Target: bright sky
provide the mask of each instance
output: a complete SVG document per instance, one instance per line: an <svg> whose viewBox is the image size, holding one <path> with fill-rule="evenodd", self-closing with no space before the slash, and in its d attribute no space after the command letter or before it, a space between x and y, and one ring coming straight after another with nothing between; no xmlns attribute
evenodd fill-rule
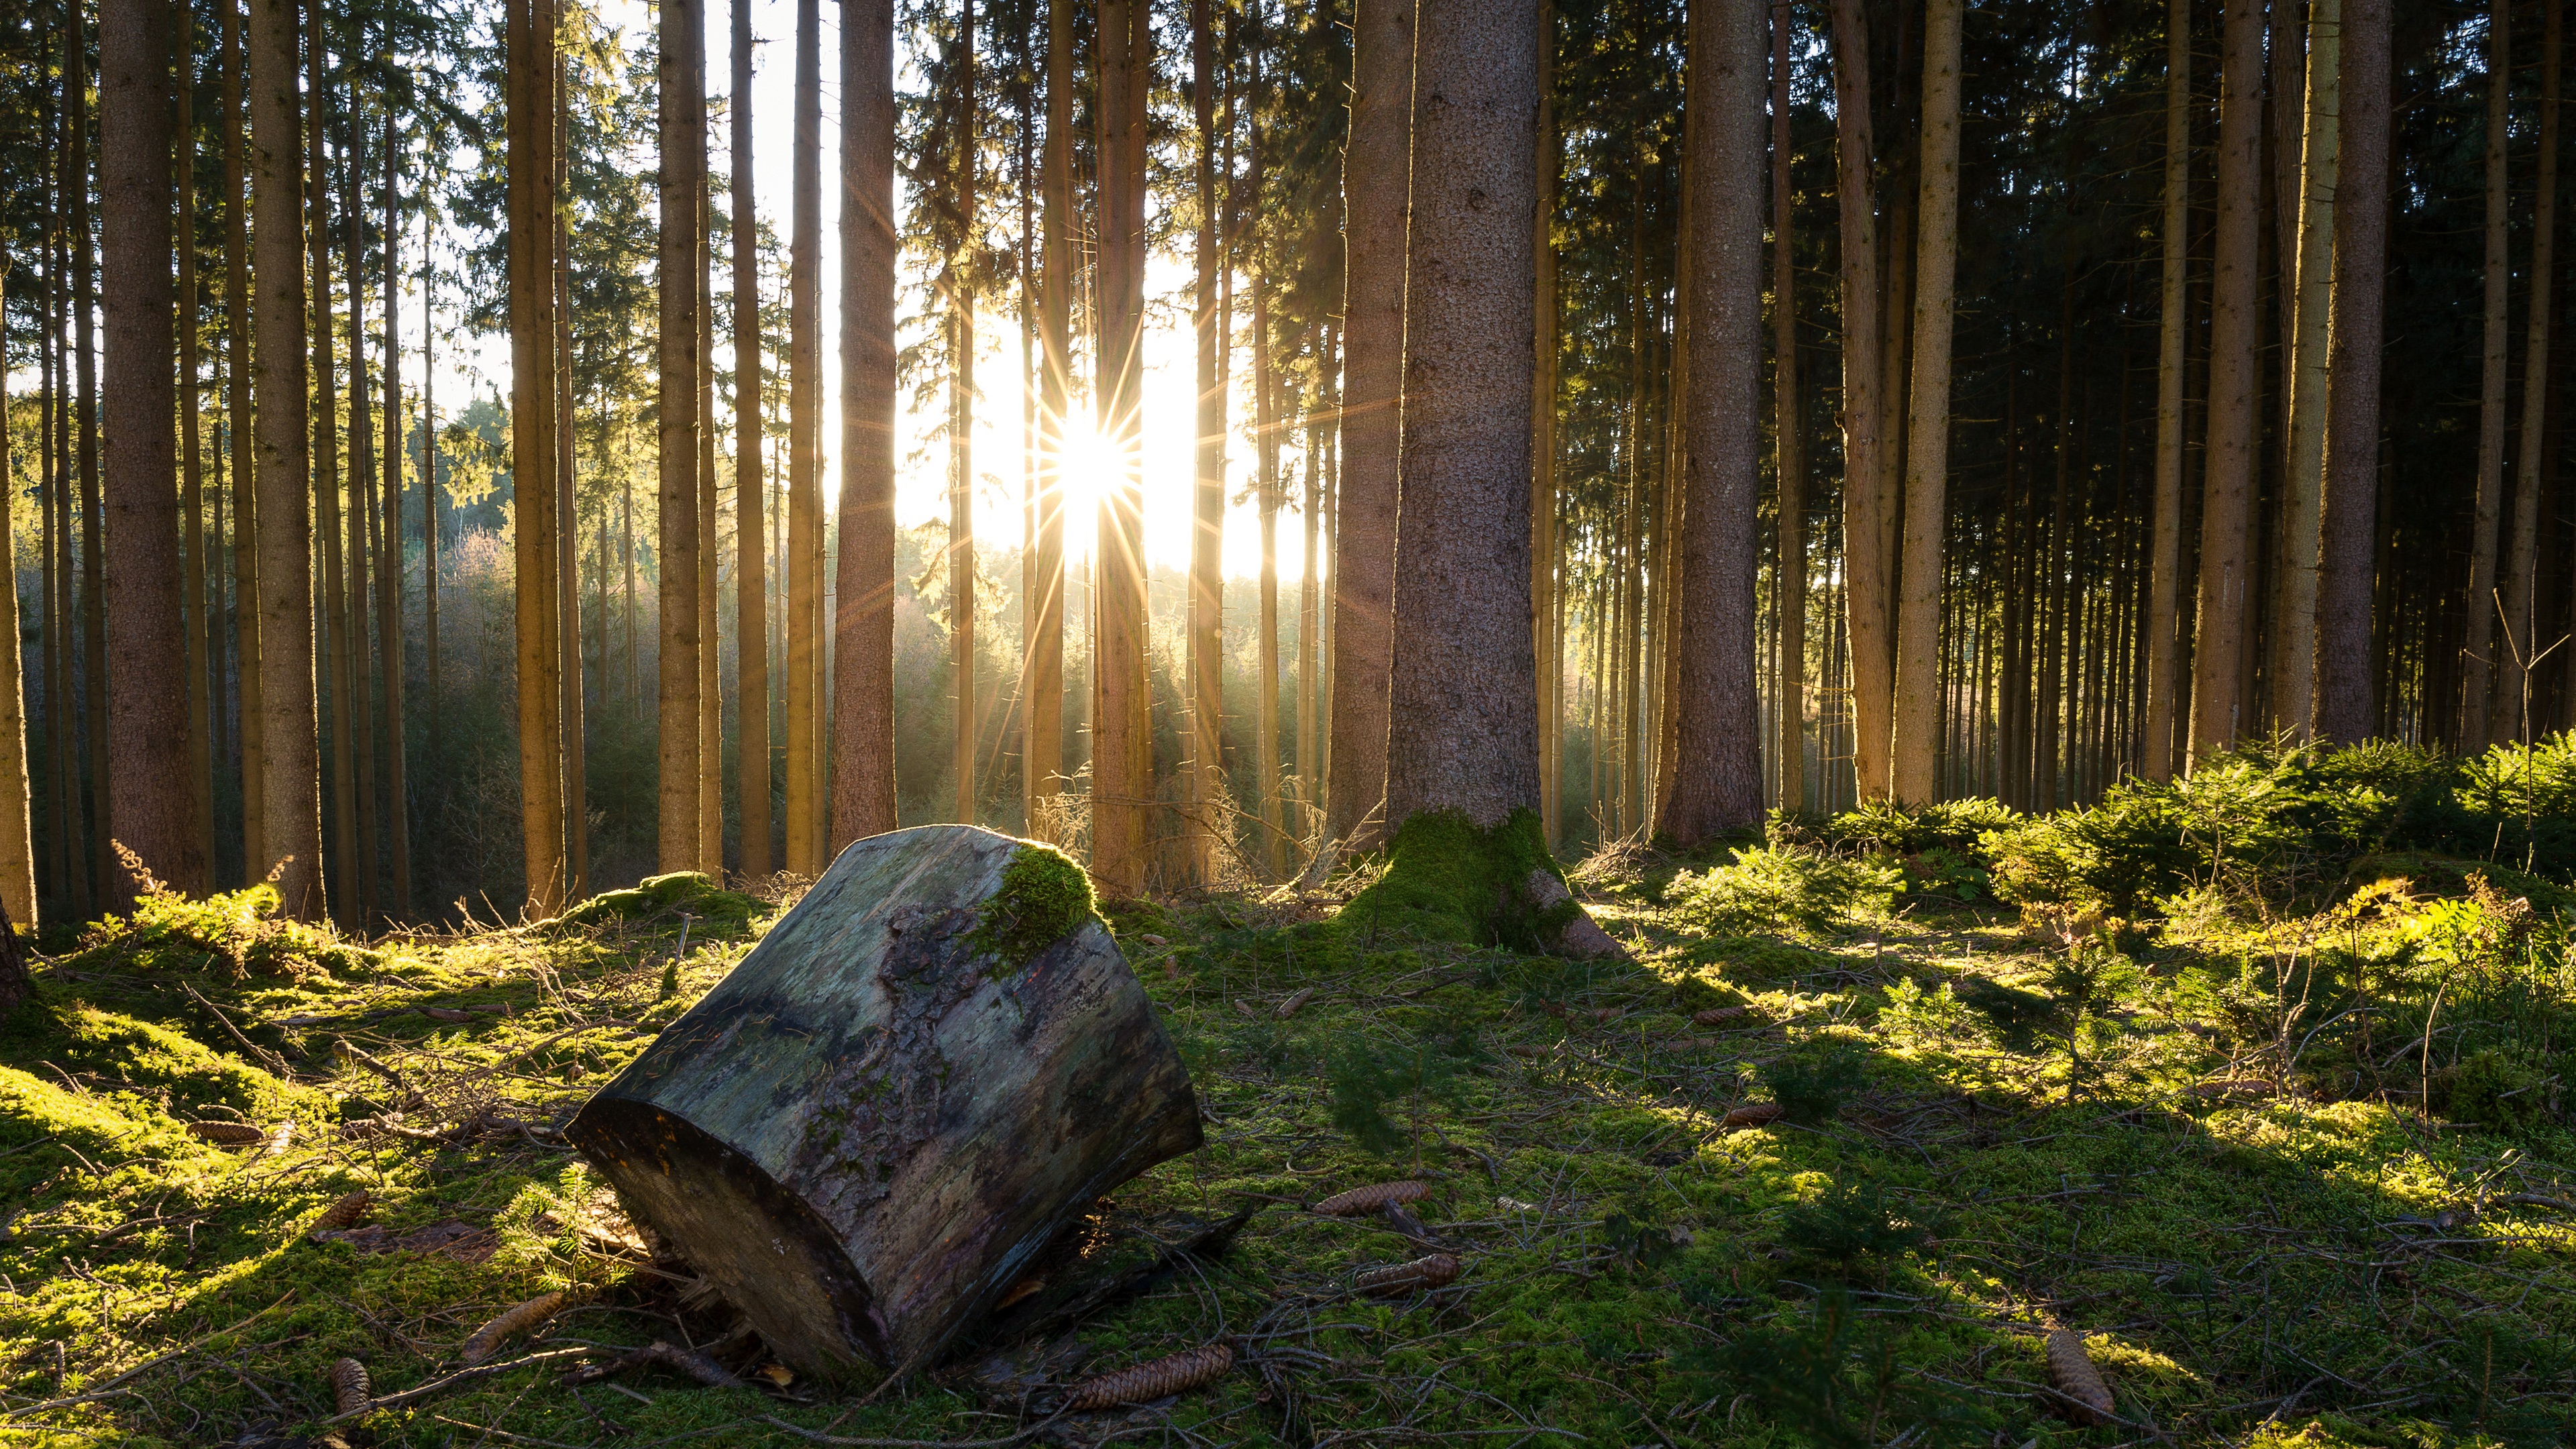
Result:
<svg viewBox="0 0 2576 1449"><path fill-rule="evenodd" d="M1183 309L1191 274L1182 259L1158 257L1149 265L1144 450L1146 549L1152 565L1186 567L1190 548L1190 495L1195 439L1195 348ZM976 529L979 540L1008 548L1022 539L1022 405L1016 310L981 317L974 465L979 476ZM753 0L755 185L761 215L781 236L790 231L794 0ZM823 195L821 276L826 449L838 439L838 206L838 5L821 5ZM930 430L944 421L945 400L933 400L926 415L903 390L897 520L904 527L947 515L947 453L922 446ZM1090 408L1078 398L1066 538L1069 556L1088 557L1095 532L1091 501L1108 454L1089 438ZM458 398L507 388L507 339L480 338L474 352L440 359L441 413ZM1260 556L1257 511L1248 500L1228 507L1223 564L1231 577L1257 575ZM1256 458L1248 434L1249 400L1239 392L1229 405L1228 499L1246 493ZM729 0L709 0L707 53L710 99L721 99L731 83ZM898 324L917 337L928 295L921 259L907 255L898 279ZM640 0L602 0L603 15L631 50L649 40L652 11ZM1282 514L1278 545L1281 574L1292 578L1303 566L1303 519L1293 511ZM1291 502L1303 496L1303 457L1294 434L1283 445L1281 467ZM717 120L711 168L721 178L728 165L729 129ZM419 347L417 295L402 316L407 347ZM825 498L837 499L837 460L826 456ZM1248 331L1248 307L1238 298L1237 338ZM726 367L731 364L719 319L717 350ZM1016 202L997 221L1016 232ZM1239 358L1237 383L1249 381Z"/></svg>

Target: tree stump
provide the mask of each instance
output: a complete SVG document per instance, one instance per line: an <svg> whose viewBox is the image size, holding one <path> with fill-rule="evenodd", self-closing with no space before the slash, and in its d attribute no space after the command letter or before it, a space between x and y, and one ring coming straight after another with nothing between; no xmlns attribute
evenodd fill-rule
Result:
<svg viewBox="0 0 2576 1449"><path fill-rule="evenodd" d="M722 1291L783 1360L822 1376L867 1360L900 1375L927 1364L1066 1222L1120 1182L1201 1144L1198 1106L1187 1074L1142 988L1095 912L1088 877L1058 852L972 827L947 825L900 831L856 842L732 973L581 1109L566 1133L644 1222Z"/></svg>

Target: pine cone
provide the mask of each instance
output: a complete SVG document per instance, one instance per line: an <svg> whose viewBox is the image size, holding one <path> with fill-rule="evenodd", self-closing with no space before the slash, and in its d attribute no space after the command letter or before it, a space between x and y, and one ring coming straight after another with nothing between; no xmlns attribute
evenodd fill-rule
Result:
<svg viewBox="0 0 2576 1449"><path fill-rule="evenodd" d="M563 1292L552 1292L519 1304L507 1310L476 1331L464 1344L461 1353L462 1362L469 1366L478 1365L489 1359L505 1339L540 1325L559 1311L568 1301Z"/></svg>
<svg viewBox="0 0 2576 1449"><path fill-rule="evenodd" d="M1152 1401L1202 1386L1220 1377L1233 1366L1233 1350L1225 1344L1212 1344L1084 1380L1073 1386L1065 1406L1070 1411L1085 1411Z"/></svg>
<svg viewBox="0 0 2576 1449"><path fill-rule="evenodd" d="M355 1358L341 1357L329 1366L326 1377L333 1391L336 1413L347 1414L365 1407L372 1399L370 1376L365 1366Z"/></svg>
<svg viewBox="0 0 2576 1449"><path fill-rule="evenodd" d="M1408 1262L1382 1266L1363 1271L1354 1278L1354 1287L1360 1291L1383 1296L1398 1296L1420 1289L1435 1289L1454 1281L1460 1273L1460 1264L1454 1256L1444 1253L1435 1253Z"/></svg>
<svg viewBox="0 0 2576 1449"><path fill-rule="evenodd" d="M346 1194L331 1205L309 1228L308 1232L316 1235L352 1227L364 1221L373 1204L370 1193L362 1188Z"/></svg>
<svg viewBox="0 0 2576 1449"><path fill-rule="evenodd" d="M1693 1024L1703 1027L1715 1026L1719 1023L1740 1018L1747 1014L1744 1006L1725 1006L1699 1011L1692 1016Z"/></svg>
<svg viewBox="0 0 2576 1449"><path fill-rule="evenodd" d="M1777 1103L1751 1103L1727 1112L1720 1125L1726 1128L1742 1128L1766 1125L1782 1117L1783 1110Z"/></svg>
<svg viewBox="0 0 2576 1449"><path fill-rule="evenodd" d="M1292 1017L1316 995L1316 987L1306 987L1293 994L1282 1002L1276 1009L1276 1018L1284 1020Z"/></svg>
<svg viewBox="0 0 2576 1449"><path fill-rule="evenodd" d="M227 1145L265 1142L268 1134L258 1127L243 1123L200 1120L186 1124L190 1134L204 1141Z"/></svg>
<svg viewBox="0 0 2576 1449"><path fill-rule="evenodd" d="M1313 1212L1329 1215L1362 1216L1378 1212L1387 1205L1410 1203L1426 1197L1431 1189L1429 1182L1408 1179L1356 1188L1329 1197L1314 1205Z"/></svg>
<svg viewBox="0 0 2576 1449"><path fill-rule="evenodd" d="M2086 1352L2083 1334L2065 1327L2054 1327L2048 1332L2045 1343L2047 1361L2053 1384L2065 1398L2058 1406L2072 1422L2086 1426L2102 1424L2113 1413L2114 1400L2108 1386Z"/></svg>

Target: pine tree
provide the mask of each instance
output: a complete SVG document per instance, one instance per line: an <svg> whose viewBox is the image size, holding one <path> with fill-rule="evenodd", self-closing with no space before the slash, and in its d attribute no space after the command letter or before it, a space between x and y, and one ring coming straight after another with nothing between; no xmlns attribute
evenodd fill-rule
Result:
<svg viewBox="0 0 2576 1449"><path fill-rule="evenodd" d="M699 279L705 268L702 201L706 190L703 13L701 0L666 0L660 14L659 54L660 224L659 249L659 607L659 865L665 871L705 868L700 858L700 659L703 623L698 617L698 477L702 356Z"/></svg>
<svg viewBox="0 0 2576 1449"><path fill-rule="evenodd" d="M772 873L768 638L762 419L763 370L756 209L753 184L753 41L749 0L732 0L731 201L733 216L733 315L730 331L736 371L734 432L738 550L737 595L738 792L740 801L742 873L756 879ZM810 72L819 124L819 20L817 0L800 0L797 24L796 119L801 122L807 105L803 97ZM792 160L798 196L807 196L807 152L800 147ZM797 216L819 210L809 197ZM819 155L811 162L819 191Z"/></svg>
<svg viewBox="0 0 2576 1449"><path fill-rule="evenodd" d="M2256 347L2258 283L2261 15L2249 0L2225 8L2221 84L2216 257L2212 293L2210 397L2193 661L2191 759L2195 763L2231 746L2243 727L2241 685L2250 565L2249 530L2257 428L2253 409L2259 374Z"/></svg>
<svg viewBox="0 0 2576 1449"><path fill-rule="evenodd" d="M1952 399L1953 300L1957 247L1961 17L1959 0L1927 0L1924 36L1920 177L1911 388L1897 626L1898 647L1892 792L1901 803L1922 804L1935 800L1942 718L1939 669Z"/></svg>
<svg viewBox="0 0 2576 1449"><path fill-rule="evenodd" d="M893 224L895 134L892 0L845 0L842 21L842 424L838 573L835 590L830 844L834 847L895 828L893 650L896 367L894 308L898 240Z"/></svg>

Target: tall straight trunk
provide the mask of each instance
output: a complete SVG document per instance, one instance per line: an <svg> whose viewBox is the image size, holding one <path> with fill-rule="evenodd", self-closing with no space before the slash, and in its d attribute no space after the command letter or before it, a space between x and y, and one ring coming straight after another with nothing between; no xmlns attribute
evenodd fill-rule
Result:
<svg viewBox="0 0 2576 1449"><path fill-rule="evenodd" d="M2358 662L2376 658L2374 595L2379 533L2381 367L2389 158L2390 4L2388 0L2342 0L2338 119L2339 166L2334 238L2334 280L2328 366L2332 377L2326 447L2315 659L2315 731L2326 739L2350 742L2370 736L2376 729L2371 672ZM2576 712L2576 691L2569 691L2569 709Z"/></svg>
<svg viewBox="0 0 2576 1449"><path fill-rule="evenodd" d="M659 351L658 574L659 630L658 863L664 872L700 868L699 722L701 622L698 616L698 481L701 375L698 275L704 270L705 107L702 0L664 0L659 31Z"/></svg>
<svg viewBox="0 0 2576 1449"><path fill-rule="evenodd" d="M785 681L783 687L786 870L801 876L819 876L826 865L816 804L821 786L818 738L821 580L811 566L823 521L820 490L820 75L819 0L799 0L793 122L793 175L789 296L789 411Z"/></svg>
<svg viewBox="0 0 2576 1449"><path fill-rule="evenodd" d="M2289 454L2282 513L2282 569L2275 624L2273 711L2281 725L2304 737L2312 731L2314 701L2314 634L2317 598L2318 526L2322 505L2326 423L2329 405L2328 330L2332 300L2333 218L2338 177L2338 141L2335 120L2338 105L2340 17L2338 0L2311 0L2295 282L2295 328L2289 344Z"/></svg>
<svg viewBox="0 0 2576 1449"><path fill-rule="evenodd" d="M1913 349L1897 628L1898 642L1892 788L1899 802L1926 805L1939 795L1937 768L1942 720L1939 696L1939 658L1951 394L1959 129L1960 0L1928 0L1924 37L1917 258L1914 273Z"/></svg>
<svg viewBox="0 0 2576 1449"><path fill-rule="evenodd" d="M99 23L103 302L106 317L104 490L109 536L106 608L93 626L113 633L104 775L111 781L116 839L171 885L195 893L206 887L194 785L170 762L190 758L203 729L191 730L189 669L188 616L184 615L173 421L179 400L173 379L172 170L173 112L169 0L102 0ZM111 872L111 907L129 910L141 883L132 871Z"/></svg>
<svg viewBox="0 0 2576 1449"><path fill-rule="evenodd" d="M62 682L69 623L61 606L63 577L60 565L58 516L63 479L57 442L61 405L59 363L59 239L54 224L41 228L43 281L37 297L42 313L37 331L39 511L42 603L39 612L45 808L48 837L44 863L49 896L57 909L76 913L78 896L69 866L71 829L65 753L68 720ZM40 42L40 73L52 72L51 36Z"/></svg>
<svg viewBox="0 0 2576 1449"><path fill-rule="evenodd" d="M1252 307L1251 342L1254 382L1256 469L1255 488L1261 552L1258 580L1257 676L1255 682L1255 756L1261 838L1258 854L1275 880L1287 869L1281 797L1279 587L1277 556L1278 516L1283 502L1279 473L1277 380L1270 353L1269 275L1259 236L1250 239ZM1259 109L1258 62L1255 58L1252 140L1248 149L1249 187L1258 198L1262 160Z"/></svg>
<svg viewBox="0 0 2576 1449"><path fill-rule="evenodd" d="M731 337L736 375L734 436L738 549L736 589L737 615L738 773L742 873L755 879L771 874L770 746L765 483L762 464L763 370L755 188L753 184L753 40L749 0L731 0L731 204L734 221ZM819 132L819 36L806 33L809 15L819 32L818 0L799 0L793 124L801 124L809 104L804 98L811 80L815 129ZM819 145L793 154L794 186L803 200L797 218L818 214Z"/></svg>
<svg viewBox="0 0 2576 1449"><path fill-rule="evenodd" d="M1218 87L1209 0L1191 0L1192 100L1198 145L1195 160L1197 217L1193 306L1197 397L1187 631L1189 679L1189 801L1187 868L1201 882L1214 877L1217 803L1222 793L1222 532L1224 527L1227 411L1222 362L1229 327L1219 311L1219 274L1222 267L1218 228L1216 91Z"/></svg>
<svg viewBox="0 0 2576 1449"><path fill-rule="evenodd" d="M2146 627L2149 658L2141 772L2149 780L2169 779L2176 757L2174 735L2180 685L2177 628L2180 610L2183 480L2189 244L2191 0L2172 0L2168 21L2168 59L2157 418L2150 597Z"/></svg>
<svg viewBox="0 0 2576 1449"><path fill-rule="evenodd" d="M364 931L378 919L375 704L368 619L371 604L372 500L375 470L372 391L366 355L363 138L354 83L350 90L344 154L344 267L348 282L350 400L347 540L348 586L341 626L351 641L353 667L348 701L355 756L355 835L351 855L356 887L353 917ZM347 23L350 59L357 57L357 26Z"/></svg>
<svg viewBox="0 0 2576 1449"><path fill-rule="evenodd" d="M588 896L586 744L579 587L579 528L575 401L573 393L572 298L568 207L553 207L549 234L555 350L555 589L550 629L555 641L562 794L565 823L565 904ZM559 47L553 54L550 157L552 183L558 198L569 191L569 115L566 53ZM704 530L711 550L713 529Z"/></svg>
<svg viewBox="0 0 2576 1449"><path fill-rule="evenodd" d="M2034 558L2042 573L2039 598L2047 618L2040 635L2036 729L2033 737L2035 806L2046 811L2061 805L2061 748L2064 738L2064 690L2071 555L2069 528L2070 478L2073 448L2074 305L2074 257L2070 246L2061 284L2060 346L2053 487L2047 533Z"/></svg>
<svg viewBox="0 0 2576 1449"><path fill-rule="evenodd" d="M2506 461L2510 199L2508 189L2508 106L2510 77L2509 0L2494 0L2489 21L2486 62L2488 99L2485 122L2485 227L2482 361L2477 456L2462 645L2458 748L2471 753L2485 748L2491 739L2490 689L2497 661L2495 627L2500 602L2495 587L2498 524Z"/></svg>
<svg viewBox="0 0 2576 1449"><path fill-rule="evenodd" d="M201 873L192 888L201 892L212 888L214 853L213 787L214 737L209 647L217 638L209 626L209 598L220 599L220 588L209 590L200 403L200 296L195 174L195 23L193 7L165 3L177 80L173 95L177 245L179 344L178 422L180 445L180 528L183 559L182 626L186 632L188 778L195 851ZM0 791L6 787L5 763L0 761Z"/></svg>
<svg viewBox="0 0 2576 1449"><path fill-rule="evenodd" d="M520 775L527 916L544 919L561 911L569 884L563 780L560 660L554 630L557 605L558 409L554 239L555 31L557 16L553 0L509 0L508 18L508 303L512 365L511 426L516 574L516 637ZM664 150L664 174L690 167ZM695 420L692 407L689 462L694 462ZM668 273L664 274L664 306L671 304ZM673 400L666 385L662 401L667 416ZM667 354L672 342L666 321L663 345ZM703 165L701 145L692 152Z"/></svg>
<svg viewBox="0 0 2576 1449"><path fill-rule="evenodd" d="M67 84L70 137L63 154L71 251L71 303L74 317L75 455L78 481L80 609L82 628L84 734L91 822L88 868L97 890L110 905L119 897L122 867L113 854L116 837L112 815L112 723L108 710L104 575L104 515L101 489L99 349L96 327L99 300L91 226L90 105L83 26L74 18Z"/></svg>
<svg viewBox="0 0 2576 1449"><path fill-rule="evenodd" d="M1152 85L1152 35L1148 0L1103 0L1098 10L1099 79L1099 278L1097 288L1100 429L1118 457L1111 478L1104 480L1097 521L1093 656L1092 873L1110 896L1139 896L1146 885L1153 789L1147 671L1149 642L1145 566L1142 554L1142 440L1147 98Z"/></svg>
<svg viewBox="0 0 2576 1449"><path fill-rule="evenodd" d="M1804 809L1806 800L1804 675L1806 662L1807 522L1805 427L1798 386L1792 123L1792 49L1796 12L1788 0L1775 0L1772 13L1771 168L1774 424L1778 537L1775 571L1776 653L1773 707L1777 720L1775 804L1784 809Z"/></svg>
<svg viewBox="0 0 2576 1449"><path fill-rule="evenodd" d="M226 412L233 508L232 551L235 656L244 866L254 881L265 863L262 681L255 447L252 396L250 237L247 214L245 87L241 0L217 0L222 12L224 181L226 280Z"/></svg>
<svg viewBox="0 0 2576 1449"><path fill-rule="evenodd" d="M1893 683L1889 643L1892 560L1882 552L1883 389L1884 353L1874 181L1875 156L1870 112L1871 84L1868 25L1861 0L1834 0L1832 11L1837 133L1837 194L1841 231L1841 312L1843 332L1844 528L1845 600L1850 638L1854 770L1860 798L1875 799L1887 793Z"/></svg>
<svg viewBox="0 0 2576 1449"><path fill-rule="evenodd" d="M1687 123L1689 334L1692 355L1684 404L1685 468L1680 524L1676 602L1678 685L1672 701L1673 747L1655 817L1657 831L1685 847L1760 822L1763 806L1756 673L1755 600L1760 457L1759 412L1763 196L1738 180L1758 173L1764 156L1765 0L1727 0L1691 21Z"/></svg>
<svg viewBox="0 0 2576 1449"><path fill-rule="evenodd" d="M2212 304L2208 430L2194 639L2191 758L2194 763L2231 745L2245 724L2239 681L2246 638L2250 513L2256 464L2258 365L2256 348L2260 223L2261 15L2250 0L2241 0L2225 12L2222 51L2217 229Z"/></svg>
<svg viewBox="0 0 2576 1449"><path fill-rule="evenodd" d="M330 105L325 86L331 61L323 37L324 8L313 4L305 7L306 41L307 236L312 293L310 342L313 356L312 476L314 523L320 548L317 621L329 708L332 832L326 839L325 862L331 913L344 931L356 930L354 783L350 718L353 705L343 538L340 529L340 455L336 339L329 202L332 178L325 128Z"/></svg>
<svg viewBox="0 0 2576 1449"><path fill-rule="evenodd" d="M1025 774L1031 832L1035 834L1041 815L1040 802L1063 792L1062 749L1064 571L1062 544L1066 425L1070 409L1071 303L1075 263L1071 191L1073 78L1071 0L1049 0L1047 26L1045 140L1040 161L1043 235L1039 305L1040 367L1034 593L1024 606L1033 609L1027 653Z"/></svg>
<svg viewBox="0 0 2576 1449"><path fill-rule="evenodd" d="M1391 621L1404 377L1408 170L1412 151L1416 0L1355 0L1350 127L1343 165L1345 329L1339 450L1343 469L1334 580L1335 638L1331 779L1327 787L1329 834L1363 845L1389 823L1380 808L1387 795Z"/></svg>
<svg viewBox="0 0 2576 1449"><path fill-rule="evenodd" d="M408 806L404 655L402 509L404 438L399 326L400 134L390 110L384 120L384 427L382 497L380 512L381 565L377 572L377 631L382 652L387 864L391 890L390 914L398 922L411 918L411 873Z"/></svg>
<svg viewBox="0 0 2576 1449"><path fill-rule="evenodd" d="M58 172L54 225L47 227L47 281L45 305L46 455L49 477L47 552L51 589L47 603L54 634L47 656L47 695L51 806L54 824L53 865L58 890L69 903L75 918L86 915L93 901L81 837L77 706L72 697L76 641L73 605L71 397L69 379L67 240L58 221L69 209ZM57 108L57 125L66 123L68 106Z"/></svg>
<svg viewBox="0 0 2576 1449"><path fill-rule="evenodd" d="M1557 584L1561 548L1557 527L1557 397L1559 389L1562 305L1553 232L1563 168L1563 139L1554 108L1556 25L1555 0L1542 0L1539 21L1537 153L1532 245L1535 262L1535 369L1531 405L1532 628L1536 646L1541 766L1541 817L1545 839L1553 850L1559 841L1561 824L1562 646L1558 629L1563 605Z"/></svg>
<svg viewBox="0 0 2576 1449"><path fill-rule="evenodd" d="M246 872L254 881L274 874L285 914L314 921L324 914L311 568L303 192L296 13L292 0L250 0L248 56L254 207L258 216L254 260L258 291L253 381L257 451L257 588L262 815L259 851Z"/></svg>
<svg viewBox="0 0 2576 1449"><path fill-rule="evenodd" d="M2544 27L2539 145L2531 259L2520 444L2510 547L2503 571L2501 639L2490 716L2499 739L2524 738L2529 701L2529 670L2539 649L2534 602L2546 433L2555 235L2563 6L2558 0L2542 0Z"/></svg>
<svg viewBox="0 0 2576 1449"><path fill-rule="evenodd" d="M28 766L19 592L16 586L13 510L0 509L0 559L13 560L8 588L0 590L0 681L8 686L0 689L0 901L12 925L33 935L39 926L36 892L32 801ZM9 454L8 429L0 427L0 476L15 476ZM6 366L0 366L0 417L7 414Z"/></svg>
<svg viewBox="0 0 2576 1449"><path fill-rule="evenodd" d="M430 209L423 207L424 230L422 275L423 379L422 416L423 438L424 632L425 681L428 709L425 737L431 761L443 760L441 731L443 684L438 625L439 554L441 530L438 501L433 314L435 272L431 257Z"/></svg>
<svg viewBox="0 0 2576 1449"><path fill-rule="evenodd" d="M835 846L894 828L893 641L896 372L894 305L898 241L894 228L894 26L892 0L844 0L842 27L842 151L844 178L841 223L842 469L835 609L830 841Z"/></svg>
<svg viewBox="0 0 2576 1449"><path fill-rule="evenodd" d="M979 728L975 674L976 572L973 445L976 331L976 260L978 256L977 172L980 158L979 111L976 88L974 0L963 0L960 28L960 125L956 196L962 234L951 287L952 335L949 552L951 666L955 706L953 762L956 819L970 825L977 821L976 769Z"/></svg>
<svg viewBox="0 0 2576 1449"><path fill-rule="evenodd" d="M1301 843L1311 838L1319 822L1317 816L1320 800L1318 722L1320 706L1317 645L1320 624L1319 561L1323 485L1320 464L1322 445L1318 420L1311 415L1305 421L1303 449L1306 492L1300 510L1303 533L1298 604L1298 627L1295 684L1295 798L1298 808L1290 833ZM1328 369L1331 341L1328 327L1321 343ZM1542 734L1542 761L1545 757L1545 740Z"/></svg>
<svg viewBox="0 0 2576 1449"><path fill-rule="evenodd" d="M1538 23L1537 0L1503 0L1475 8L1439 0L1422 11L1407 283L1406 371L1427 383L1405 399L1388 711L1386 819L1391 830L1422 814L1451 810L1488 829L1539 804L1535 657L1529 628L1528 409L1533 372L1532 331Z"/></svg>
<svg viewBox="0 0 2576 1449"><path fill-rule="evenodd" d="M719 600L720 519L715 442L715 370L712 363L714 335L712 197L702 158L699 194L699 232L701 244L693 275L698 294L699 419L696 501L697 506L696 611L699 623L698 680L698 868L720 881L723 877L723 808L721 635ZM703 76L703 41L699 42Z"/></svg>

